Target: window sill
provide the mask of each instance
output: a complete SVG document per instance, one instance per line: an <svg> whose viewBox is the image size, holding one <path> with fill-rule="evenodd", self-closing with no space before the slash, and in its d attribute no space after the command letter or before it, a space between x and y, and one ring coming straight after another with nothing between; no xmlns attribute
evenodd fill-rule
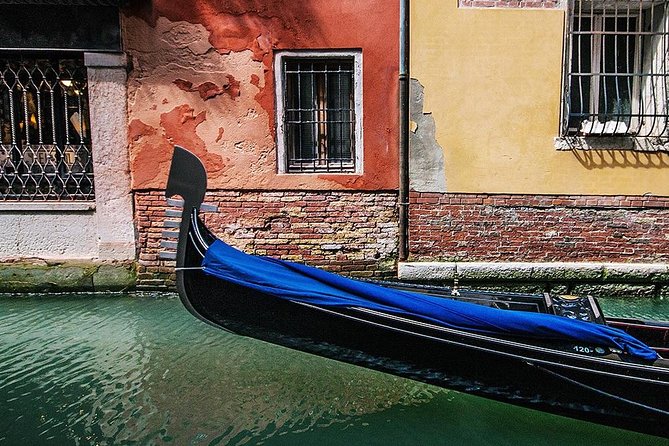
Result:
<svg viewBox="0 0 669 446"><path fill-rule="evenodd" d="M363 172L352 171L350 172L338 172L316 171L307 171L303 172L291 171L285 171L276 173L280 176L317 176L321 177L332 176L362 176Z"/></svg>
<svg viewBox="0 0 669 446"><path fill-rule="evenodd" d="M653 137L617 136L564 136L554 138L554 146L557 151L568 151L581 150L586 151L593 150L607 150L645 152L669 152L669 140L661 138Z"/></svg>
<svg viewBox="0 0 669 446"><path fill-rule="evenodd" d="M60 212L69 211L82 212L95 211L95 202L91 201L71 202L51 202L45 201L41 202L13 201L0 202L0 211L11 211L9 212L26 211L28 212L33 211Z"/></svg>

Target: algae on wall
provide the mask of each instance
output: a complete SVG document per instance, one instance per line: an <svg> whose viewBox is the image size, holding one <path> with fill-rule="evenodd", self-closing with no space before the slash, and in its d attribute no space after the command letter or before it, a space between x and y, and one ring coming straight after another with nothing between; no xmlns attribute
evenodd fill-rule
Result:
<svg viewBox="0 0 669 446"><path fill-rule="evenodd" d="M136 280L135 262L111 262L107 263L79 261L54 261L32 260L0 263L0 292L49 292L72 291L122 291L134 288Z"/></svg>

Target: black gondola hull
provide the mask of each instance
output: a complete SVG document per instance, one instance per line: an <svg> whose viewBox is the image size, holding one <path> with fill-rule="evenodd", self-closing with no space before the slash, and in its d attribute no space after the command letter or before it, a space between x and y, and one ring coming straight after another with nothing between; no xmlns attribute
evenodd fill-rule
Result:
<svg viewBox="0 0 669 446"><path fill-rule="evenodd" d="M221 281L196 270L182 272L188 303L200 318L232 332L290 348L451 389L548 412L656 435L667 436L668 416L642 409L641 405L668 411L667 383L652 384L658 377L653 373L637 373L634 380L619 367L594 372L586 357L570 361L553 351L541 353L507 343L493 342L451 334L411 331L409 327L349 311L339 312L282 300Z"/></svg>

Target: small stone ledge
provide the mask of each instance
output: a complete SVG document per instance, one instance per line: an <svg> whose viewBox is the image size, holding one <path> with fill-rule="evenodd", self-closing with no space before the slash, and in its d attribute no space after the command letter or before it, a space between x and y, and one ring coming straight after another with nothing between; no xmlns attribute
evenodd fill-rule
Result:
<svg viewBox="0 0 669 446"><path fill-rule="evenodd" d="M93 52L86 52L84 55L84 62L87 67L92 68L126 68L128 63L127 57L125 53L115 53Z"/></svg>
<svg viewBox="0 0 669 446"><path fill-rule="evenodd" d="M459 0L458 4L460 8L469 9L525 9L536 10L565 9L565 0Z"/></svg>
<svg viewBox="0 0 669 446"><path fill-rule="evenodd" d="M19 259L21 260L0 261L0 293L34 292L99 291L121 291L134 289L136 281L136 264L132 261L105 262L94 260L70 260L66 261L37 259Z"/></svg>
<svg viewBox="0 0 669 446"><path fill-rule="evenodd" d="M96 206L94 201L41 201L26 202L20 201L6 201L4 202L0 202L0 211L7 212L87 212L94 211Z"/></svg>
<svg viewBox="0 0 669 446"><path fill-rule="evenodd" d="M578 288L593 289L603 286L601 290L612 289L624 289L627 284L635 288L642 287L644 294L669 294L669 264L659 263L648 264L581 262L556 262L542 263L520 262L405 262L398 265L398 278L405 281L435 282L451 282L456 279L461 283L480 284L520 285L531 284L549 286L564 286L570 290Z"/></svg>

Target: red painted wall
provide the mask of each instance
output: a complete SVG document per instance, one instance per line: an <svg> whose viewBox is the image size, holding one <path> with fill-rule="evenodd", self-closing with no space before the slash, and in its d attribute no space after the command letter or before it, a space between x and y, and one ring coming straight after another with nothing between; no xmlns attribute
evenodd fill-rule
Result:
<svg viewBox="0 0 669 446"><path fill-rule="evenodd" d="M129 80L129 115L131 166L134 190L164 188L173 144L182 144L205 159L210 176L209 189L326 189L384 190L397 189L398 55L398 4L386 1L326 0L197 0L186 2L155 0L127 10L124 17L124 44L132 64ZM281 49L363 49L364 173L360 175L278 175L276 163L274 69L274 52Z"/></svg>

